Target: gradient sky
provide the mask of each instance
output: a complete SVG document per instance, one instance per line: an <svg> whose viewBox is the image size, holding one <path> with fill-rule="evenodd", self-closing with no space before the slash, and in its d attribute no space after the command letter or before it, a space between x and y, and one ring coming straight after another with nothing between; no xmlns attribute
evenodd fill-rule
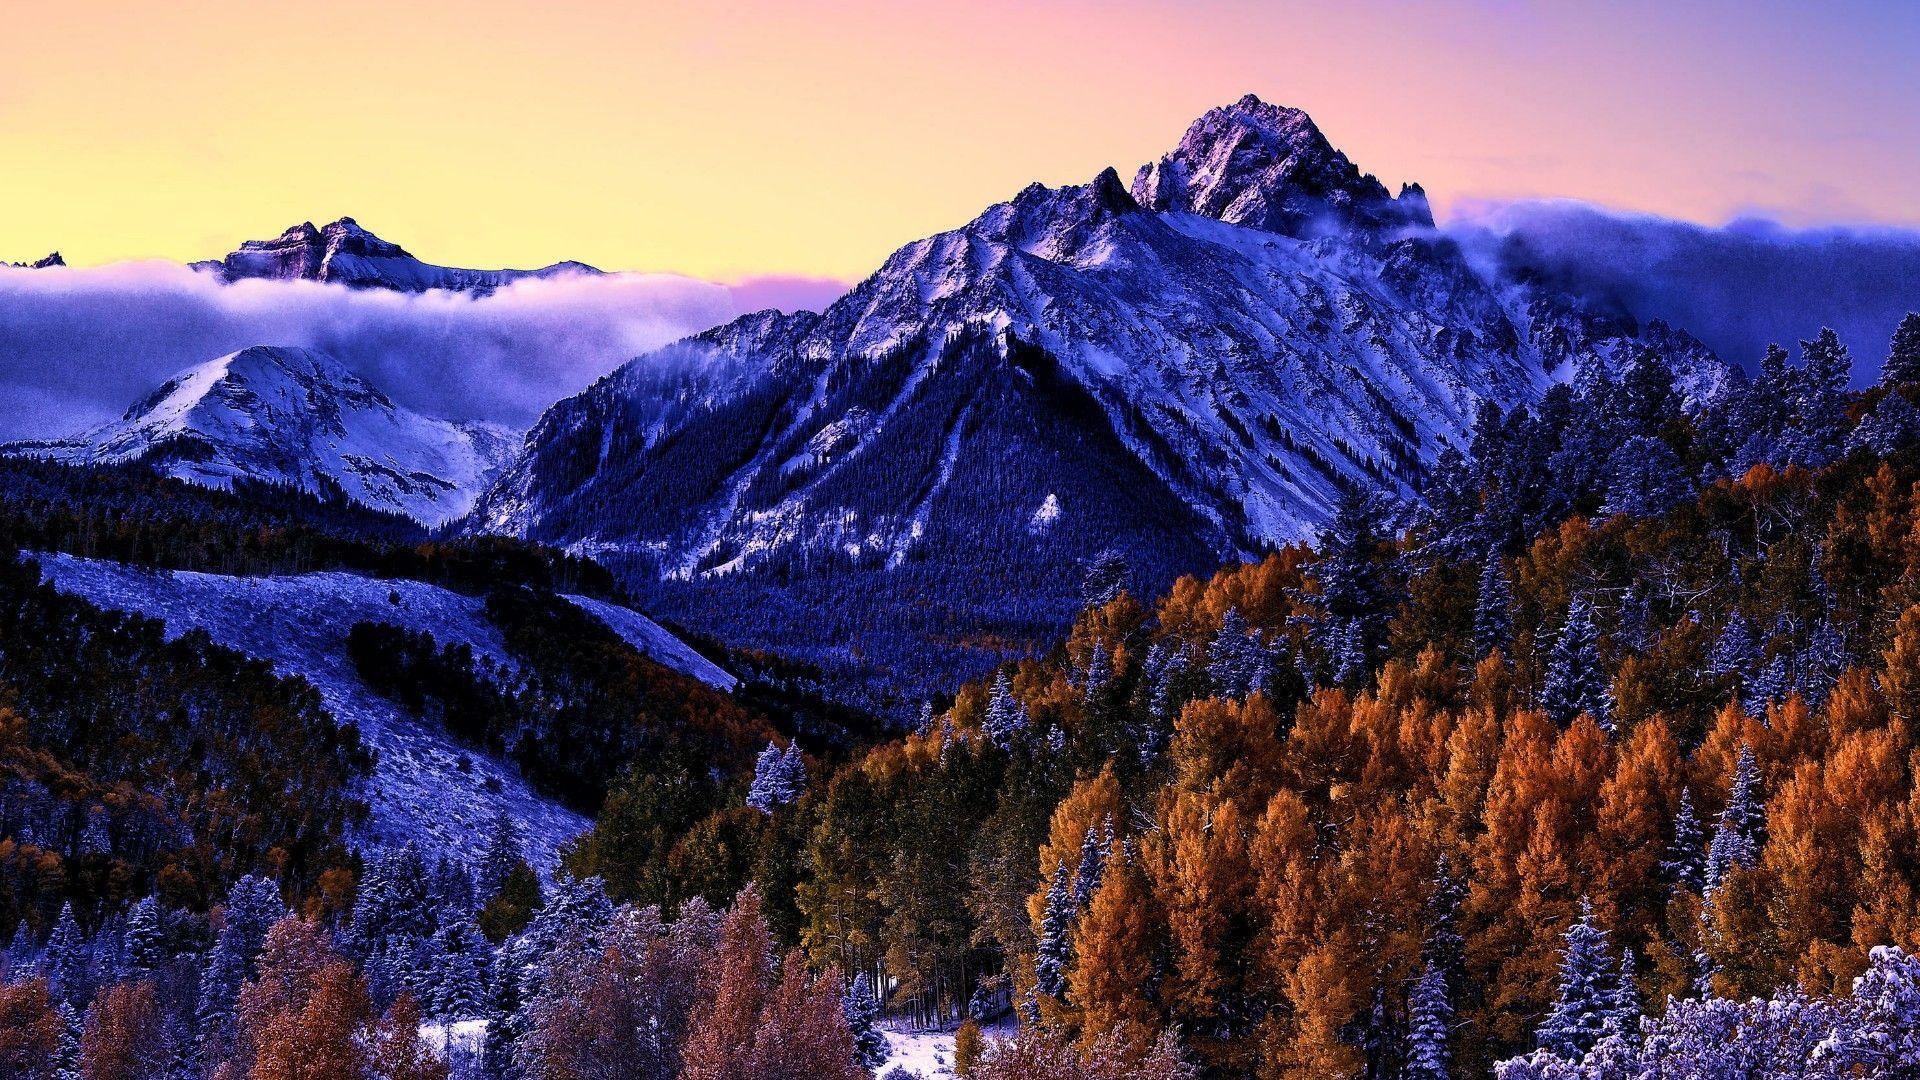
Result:
<svg viewBox="0 0 1920 1080"><path fill-rule="evenodd" d="M768 273L860 277L901 243L962 222L1031 181L1082 182L1110 163L1125 174L1170 147L1193 116L1247 92L1309 110L1338 147L1390 185L1420 180L1443 211L1465 199L1562 196L1711 223L1755 211L1796 223L1920 224L1920 2L1793 3L1253 2L652 3L629 0L113 3L8 1L0 43L0 258L32 258L58 247L75 263L217 257L243 240L346 214L434 262L473 266L530 266L573 257L607 268L677 271L721 280Z"/></svg>

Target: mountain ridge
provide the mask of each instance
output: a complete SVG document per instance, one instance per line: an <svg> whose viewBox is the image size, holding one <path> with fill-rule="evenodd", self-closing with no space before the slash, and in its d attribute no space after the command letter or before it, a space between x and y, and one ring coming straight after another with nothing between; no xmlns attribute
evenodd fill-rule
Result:
<svg viewBox="0 0 1920 1080"><path fill-rule="evenodd" d="M431 527L462 516L514 450L518 434L494 424L437 420L413 413L320 351L258 345L228 354L180 373L131 406L121 418L71 438L0 444L0 452L81 464L143 461L179 479L225 489L240 479L282 483L321 494L333 489L366 506L403 514Z"/></svg>

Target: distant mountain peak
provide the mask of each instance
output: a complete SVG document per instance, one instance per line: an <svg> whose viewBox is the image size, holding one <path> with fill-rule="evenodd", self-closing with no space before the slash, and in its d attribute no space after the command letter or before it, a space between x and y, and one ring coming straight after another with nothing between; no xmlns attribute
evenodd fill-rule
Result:
<svg viewBox="0 0 1920 1080"><path fill-rule="evenodd" d="M600 270L579 261L563 261L535 270L482 270L442 266L422 261L400 245L380 237L350 217L341 217L319 228L309 221L290 227L274 239L246 241L221 260L192 263L194 269L216 274L229 282L242 279L306 280L406 292L442 289L483 295L522 278L601 274Z"/></svg>
<svg viewBox="0 0 1920 1080"><path fill-rule="evenodd" d="M121 419L72 438L0 445L0 453L49 458L76 464L144 462L167 475L221 489L239 480L270 481L323 493L334 489L365 505L436 525L463 515L518 446L515 434L492 425L457 423L420 416L403 407L323 351L255 345L178 373L129 409Z"/></svg>
<svg viewBox="0 0 1920 1080"><path fill-rule="evenodd" d="M67 266L59 251L55 251L40 259L30 262L0 262L0 267L23 269L43 269Z"/></svg>
<svg viewBox="0 0 1920 1080"><path fill-rule="evenodd" d="M1209 110L1190 125L1176 148L1156 162L1142 167L1135 176L1131 194L1140 205L1160 211L1185 211L1236 224L1297 237L1321 231L1378 233L1411 226L1432 227L1432 218L1423 192L1413 185L1397 201L1375 177L1361 172L1342 152L1334 148L1308 114L1299 109L1272 105L1251 94L1232 104Z"/></svg>

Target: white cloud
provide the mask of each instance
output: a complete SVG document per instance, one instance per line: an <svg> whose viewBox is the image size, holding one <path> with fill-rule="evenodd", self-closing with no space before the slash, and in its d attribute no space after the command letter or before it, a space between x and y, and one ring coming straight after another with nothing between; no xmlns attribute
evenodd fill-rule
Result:
<svg viewBox="0 0 1920 1080"><path fill-rule="evenodd" d="M636 354L727 320L740 308L727 286L669 275L625 274L523 280L483 298L442 292L415 295L304 282L244 281L229 285L169 262L129 262L100 267L44 270L0 269L0 439L65 435L117 415L173 373L251 344L289 345L325 349L402 403L429 415L527 425L551 402L577 391Z"/></svg>

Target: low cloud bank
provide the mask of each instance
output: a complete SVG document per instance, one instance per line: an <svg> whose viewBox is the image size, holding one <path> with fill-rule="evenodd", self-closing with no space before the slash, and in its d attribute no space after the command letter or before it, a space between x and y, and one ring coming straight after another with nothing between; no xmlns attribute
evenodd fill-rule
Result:
<svg viewBox="0 0 1920 1080"><path fill-rule="evenodd" d="M112 418L168 377L193 365L254 344L289 345L326 350L407 406L428 415L528 426L543 408L642 352L728 320L740 312L814 293L742 283L741 289L670 275L626 274L523 280L480 299L451 293L404 294L304 282L244 281L228 285L170 262L133 262L100 267L41 270L0 269L0 440L66 435Z"/></svg>
<svg viewBox="0 0 1920 1080"><path fill-rule="evenodd" d="M1444 227L1479 258L1517 260L1580 293L1610 298L1641 320L1660 317L1695 334L1726 359L1752 370L1768 342L1778 342L1797 352L1796 343L1831 325L1852 350L1856 383L1876 379L1894 329L1905 312L1920 310L1920 232L1893 228L1835 227L1792 229L1767 220L1739 219L1719 228L1620 213L1569 200L1464 204Z"/></svg>

